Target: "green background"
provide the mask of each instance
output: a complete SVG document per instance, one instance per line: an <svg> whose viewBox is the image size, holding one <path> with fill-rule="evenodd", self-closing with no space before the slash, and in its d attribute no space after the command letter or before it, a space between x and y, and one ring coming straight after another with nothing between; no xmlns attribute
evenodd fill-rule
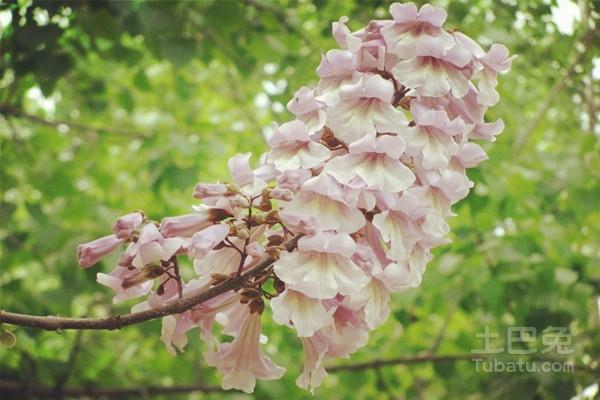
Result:
<svg viewBox="0 0 600 400"><path fill-rule="evenodd" d="M226 159L238 152L264 153L263 127L292 118L284 106L298 87L315 84L320 55L336 45L330 34L330 23L347 14L353 31L374 18L388 18L388 1L279 0L148 2L144 1L33 1L2 1L2 9L12 12L12 22L3 28L0 51L1 240L1 309L38 315L97 316L126 311L134 302L112 306L110 290L95 283L95 273L113 269L114 257L85 272L76 267L75 245L108 233L115 217L142 208L154 219L188 212L194 183L228 178ZM503 118L507 127L496 143L485 143L491 159L468 173L476 185L470 196L455 207L457 216L451 220L453 243L437 249L420 288L393 296L391 318L371 335L369 344L347 360L333 360L332 365L419 354L466 354L483 346L475 335L488 326L501 337L492 343L503 347L508 327L536 327L536 341L528 344L540 356L542 330L550 326L568 327L572 340L570 359L587 366L600 355L598 295L600 287L600 131L598 123L600 51L598 3L582 1L583 15L571 34L559 33L551 15L555 1L434 1L448 10L447 27L457 27L487 47L493 42L503 43L517 56L510 73L499 78L500 103L488 112L489 119ZM153 385L219 384L219 375L202 361L203 345L194 332L184 354L171 357L160 341L160 320L109 332L47 332L11 327L18 341L13 348L0 347L0 379L53 386L62 381L67 387L134 387ZM477 373L471 361L414 364L331 374L312 399L486 399L490 398L567 399L598 380L599 374L577 369L575 373ZM254 397L262 399L312 398L293 384L301 368L301 344L289 329L266 322L267 354L289 371L281 381L258 383ZM241 393L194 394L182 398L249 398Z"/></svg>

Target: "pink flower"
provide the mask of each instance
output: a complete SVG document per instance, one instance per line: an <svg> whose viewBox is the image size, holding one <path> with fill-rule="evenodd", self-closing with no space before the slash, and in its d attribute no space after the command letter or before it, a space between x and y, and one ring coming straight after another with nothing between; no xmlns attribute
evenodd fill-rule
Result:
<svg viewBox="0 0 600 400"><path fill-rule="evenodd" d="M324 127L326 119L326 114L324 110L325 106L324 102L318 100L315 96L314 90L307 87L303 87L297 91L292 99L287 103L287 109L294 114L297 118L305 123L308 131L311 135Z"/></svg>
<svg viewBox="0 0 600 400"><path fill-rule="evenodd" d="M272 161L276 168L282 170L303 168L308 169L316 167L325 162L330 156L330 151L323 145L311 140L305 123L299 120L295 120L284 124L278 127L274 134L268 139L268 143L272 149L269 154L269 160Z"/></svg>
<svg viewBox="0 0 600 400"><path fill-rule="evenodd" d="M343 16L336 22L332 22L332 33L335 39L342 48L354 51L360 46L361 42L360 38L353 35L349 29L346 24L348 21L348 17Z"/></svg>
<svg viewBox="0 0 600 400"><path fill-rule="evenodd" d="M446 197L451 203L455 203L466 197L470 189L473 185L473 182L469 180L465 173L462 171L458 171L450 169L446 169L440 172L433 172L429 178L428 176L428 183L432 186L437 187Z"/></svg>
<svg viewBox="0 0 600 400"><path fill-rule="evenodd" d="M382 238L385 242L391 244L387 254L388 258L395 261L407 260L413 247L420 239L422 234L416 225L406 218L404 214L396 210L389 210L373 216L373 224L378 230Z"/></svg>
<svg viewBox="0 0 600 400"><path fill-rule="evenodd" d="M113 303L117 303L146 295L149 293L153 285L152 280L145 280L126 288L122 287L125 281L130 278L139 276L140 271L134 268L131 270L126 267L117 266L110 274L97 273L97 282L100 284L111 288L116 294L113 298Z"/></svg>
<svg viewBox="0 0 600 400"><path fill-rule="evenodd" d="M193 197L196 198L201 199L220 196L226 195L230 192L230 188L227 185L218 183L216 184L200 183L196 185L194 190Z"/></svg>
<svg viewBox="0 0 600 400"><path fill-rule="evenodd" d="M392 52L388 52L386 43L381 31L393 23L388 20L378 20L370 21L366 27L351 34L345 25L345 21L340 20L337 24L338 27L337 32L340 37L343 35L345 40L348 44L347 49L352 50L355 54L357 66L357 70L365 72L368 71L388 71L398 62L398 57ZM334 21L334 32L336 23Z"/></svg>
<svg viewBox="0 0 600 400"><path fill-rule="evenodd" d="M313 390L320 385L327 374L323 365L323 361L328 349L328 344L323 335L318 333L311 337L300 337L303 346L304 362L302 374L297 378L296 383L300 388Z"/></svg>
<svg viewBox="0 0 600 400"><path fill-rule="evenodd" d="M255 196L261 193L263 189L267 186L266 181L274 179L279 173L272 164L264 164L253 171L250 167L249 161L252 155L251 153L246 153L244 154L239 154L229 159L228 164L231 174L235 182L243 192L249 195Z"/></svg>
<svg viewBox="0 0 600 400"><path fill-rule="evenodd" d="M460 164L464 168L471 168L477 166L479 163L488 159L488 157L482 147L474 143L468 142L461 145L455 154L455 158Z"/></svg>
<svg viewBox="0 0 600 400"><path fill-rule="evenodd" d="M168 352L176 356L176 352L175 348L181 352L182 352L188 341L186 332L196 327L192 319L192 311L187 311L180 314L163 317L162 322L161 339L167 348Z"/></svg>
<svg viewBox="0 0 600 400"><path fill-rule="evenodd" d="M261 316L257 313L250 313L244 320L239 333L231 343L222 343L218 351L205 353L205 358L208 365L216 367L223 374L222 387L226 389L238 389L248 393L252 393L256 383L256 379L267 380L279 379L285 372L285 368L279 367L263 354L260 347Z"/></svg>
<svg viewBox="0 0 600 400"><path fill-rule="evenodd" d="M291 216L291 215L308 220L317 216L318 227L322 230L336 230L347 233L353 233L359 229L364 225L365 221L364 215L356 208L349 205L345 197L347 191L328 174L324 173L307 181L303 184L300 192L295 196L293 200L283 206L283 210Z"/></svg>
<svg viewBox="0 0 600 400"><path fill-rule="evenodd" d="M407 153L417 159L424 169L442 169L446 167L453 155L457 153L458 149L458 145L452 137L461 133L465 130L465 124L459 117L451 121L445 111L431 110L427 109L418 102L414 101L411 105L411 110L414 115L416 123L416 127L412 128L410 135L407 139L408 144Z"/></svg>
<svg viewBox="0 0 600 400"><path fill-rule="evenodd" d="M391 82L376 74L368 74L356 73L353 81L343 85L339 91L339 102L327 110L328 118L328 124L338 139L348 143L355 142L366 136L375 137L376 133L401 133L407 125L407 120L403 113L395 108L391 103L394 93L394 88Z"/></svg>
<svg viewBox="0 0 600 400"><path fill-rule="evenodd" d="M214 273L225 274L236 272L241 259L240 253L235 249L228 247L224 247L217 250L209 251L204 257L193 259L194 271L200 276L208 276ZM231 238L232 243L239 247L243 245L244 241L237 238Z"/></svg>
<svg viewBox="0 0 600 400"><path fill-rule="evenodd" d="M394 263L389 263L383 270L381 276L381 280L385 285L388 290L392 292L397 292L401 291L410 287L413 280L411 280L411 272L406 265L401 265Z"/></svg>
<svg viewBox="0 0 600 400"><path fill-rule="evenodd" d="M355 310L363 310L365 322L369 329L374 329L386 320L390 311L388 306L389 298L389 291L385 281L386 277L382 268L374 252L370 247L363 245L359 245L354 255L353 260L370 278L369 283L356 292L345 298L344 305Z"/></svg>
<svg viewBox="0 0 600 400"><path fill-rule="evenodd" d="M158 261L167 261L179 250L184 242L182 238L166 238L162 236L163 230L159 232L155 225L149 224L142 229L136 247L135 256L132 262L133 266L139 269L143 268ZM174 232L170 228L166 231ZM167 228L173 225L167 224Z"/></svg>
<svg viewBox="0 0 600 400"><path fill-rule="evenodd" d="M110 287L117 293L113 301L118 302L148 294L153 286L153 279L162 277L161 283L164 282L164 270L161 261L168 261L181 247L184 241L180 238L164 238L154 224L147 224L142 228L137 242L131 243L122 257L118 266L109 274L97 273L97 283ZM176 288L169 286L173 294ZM163 298L154 299L162 303Z"/></svg>
<svg viewBox="0 0 600 400"><path fill-rule="evenodd" d="M425 3L418 12L414 3L393 3L389 9L394 19L394 23L386 26L381 30L382 36L384 37L390 51L402 58L411 58L417 55L417 50L424 42L435 41L445 48L451 47L454 43L451 36L443 30L442 25L445 21L447 16L445 9L435 7Z"/></svg>
<svg viewBox="0 0 600 400"><path fill-rule="evenodd" d="M216 209L212 209L207 207L202 207L197 213L165 218L161 221L160 230L161 234L167 237L172 237L179 236L188 237L201 230L209 226L212 222L216 220Z"/></svg>
<svg viewBox="0 0 600 400"><path fill-rule="evenodd" d="M229 235L230 228L227 224L216 224L195 233L192 237L188 246L188 256L193 259L206 257L207 253L220 243Z"/></svg>
<svg viewBox="0 0 600 400"><path fill-rule="evenodd" d="M143 220L143 215L139 212L135 212L133 213L127 214L117 219L113 227L113 234L120 239L128 239L135 230L142 224Z"/></svg>
<svg viewBox="0 0 600 400"><path fill-rule="evenodd" d="M281 211L279 214L281 220L285 225L289 229L294 232L307 234L311 234L316 232L318 226L316 218L312 216L303 216L297 215L293 213L289 213L285 211Z"/></svg>
<svg viewBox="0 0 600 400"><path fill-rule="evenodd" d="M252 183L254 179L254 175L250 167L249 162L252 155L251 153L247 153L243 154L239 154L229 159L228 164L229 169L232 176L235 182L240 186L244 186Z"/></svg>
<svg viewBox="0 0 600 400"><path fill-rule="evenodd" d="M364 313L361 311L357 311L340 304L336 309L333 315L334 323L326 327L319 331L323 336L327 343L328 349L326 355L329 357L346 357L355 352L357 349L366 345L368 341L368 329L364 319Z"/></svg>
<svg viewBox="0 0 600 400"><path fill-rule="evenodd" d="M333 49L321 56L321 62L317 69L317 73L321 79L318 86L320 94L328 93L338 88L343 83L348 80L351 80L355 69L354 56L352 52L343 50Z"/></svg>
<svg viewBox="0 0 600 400"><path fill-rule="evenodd" d="M277 323L288 326L293 325L296 330L299 337L310 337L318 330L325 326L330 324L333 320L330 314L320 300L314 299L293 290L287 289L277 297L273 298L270 302L271 308L273 312L273 320Z"/></svg>
<svg viewBox="0 0 600 400"><path fill-rule="evenodd" d="M290 189L274 188L276 189L272 189L269 193L270 197L277 200L287 201L291 201L293 197L293 193Z"/></svg>
<svg viewBox="0 0 600 400"><path fill-rule="evenodd" d="M483 65L484 67L478 75L479 79L479 93L477 98L479 103L486 106L493 106L499 101L499 95L495 89L497 82L497 73L507 71L510 67L513 57L509 57L509 51L505 46L498 44L493 44L488 53L478 59Z"/></svg>
<svg viewBox="0 0 600 400"><path fill-rule="evenodd" d="M287 169L282 174L277 177L277 181L278 187L295 191L299 190L303 183L312 177L311 171L306 169Z"/></svg>
<svg viewBox="0 0 600 400"><path fill-rule="evenodd" d="M78 262L81 268L87 268L95 264L104 257L112 252L122 244L125 241L114 235L109 235L77 246L77 254Z"/></svg>
<svg viewBox="0 0 600 400"><path fill-rule="evenodd" d="M495 136L502 132L504 125L501 119L491 122L486 122L484 117L487 107L478 103L478 93L474 87L470 87L466 95L459 99L456 98L451 95L447 95L442 98L423 98L418 101L432 109L444 110L451 119L459 118L463 120L469 129L468 135L468 139L481 139L491 141L495 141Z"/></svg>
<svg viewBox="0 0 600 400"><path fill-rule="evenodd" d="M421 96L439 97L451 92L454 97L461 98L468 92L470 72L463 71L473 60L472 54L458 43L448 48L447 44L434 38L429 37L422 41L415 48L415 53L414 57L400 61L392 71L397 80L407 88L416 89L416 93ZM454 42L453 37L449 40Z"/></svg>
<svg viewBox="0 0 600 400"><path fill-rule="evenodd" d="M383 136L377 138L367 137L350 145L350 153L344 156L337 157L326 164L325 171L342 183L347 184L355 177L359 177L364 181L368 188L391 192L399 192L409 187L415 180L414 174L403 164L399 160L406 147L406 143L401 137L389 136Z"/></svg>
<svg viewBox="0 0 600 400"><path fill-rule="evenodd" d="M301 293L314 299L332 299L339 293L348 295L356 291L368 283L368 278L360 268L350 259L356 247L355 243L348 234L320 233L301 238L298 243L298 251L291 253L283 253L274 266L274 270L279 278L286 283L288 288Z"/></svg>

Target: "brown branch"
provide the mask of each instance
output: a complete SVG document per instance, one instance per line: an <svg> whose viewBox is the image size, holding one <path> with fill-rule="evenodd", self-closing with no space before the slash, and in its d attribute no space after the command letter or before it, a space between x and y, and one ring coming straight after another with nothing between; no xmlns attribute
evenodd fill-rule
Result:
<svg viewBox="0 0 600 400"><path fill-rule="evenodd" d="M404 356L387 359L377 359L370 361L360 363L331 366L326 368L328 372L351 371L356 371L370 369L378 369L384 367L398 365L407 365L430 362L437 363L463 361L471 361L487 359L498 357L498 354L486 353L467 353L463 354L452 354L444 355L426 354L411 356ZM574 364L574 370L595 373L600 372L600 368L581 364ZM529 360L536 362L568 362L568 360L564 360L553 358L543 358L533 357Z"/></svg>
<svg viewBox="0 0 600 400"><path fill-rule="evenodd" d="M245 0L246 4L254 7L259 11L265 11L270 12L281 22L283 27L290 33L297 35L302 38L306 45L316 53L323 53L320 49L309 35L307 35L305 30L290 20L290 16L285 9L269 1L251 0Z"/></svg>
<svg viewBox="0 0 600 400"><path fill-rule="evenodd" d="M57 128L64 125L70 128L85 132L89 132L98 135L104 133L112 133L129 138L134 137L142 138L146 136L142 134L137 130L120 128L116 129L111 127L110 128L83 124L75 121L67 120L52 120L28 113L15 107L5 104L0 104L0 113L6 117L13 117L26 120L33 123L50 127Z"/></svg>
<svg viewBox="0 0 600 400"><path fill-rule="evenodd" d="M456 308L456 304L452 303L449 311L445 317L441 328L434 340L428 352L430 354L436 354L440 347L446 334L449 325L454 314Z"/></svg>
<svg viewBox="0 0 600 400"><path fill-rule="evenodd" d="M540 123L554 101L566 86L569 79L573 76L576 71L576 67L591 53L587 51L588 46L593 43L600 31L600 23L596 28L587 30L573 46L573 54L571 57L571 61L566 69L557 80L546 97L543 103L539 106L534 115L526 125L522 132L515 137L514 150L517 154L522 150L526 142L537 126Z"/></svg>
<svg viewBox="0 0 600 400"><path fill-rule="evenodd" d="M274 257L268 256L250 270L239 276L233 277L195 296L177 300L157 308L135 313L115 315L104 318L68 318L56 316L37 316L16 313L0 310L0 323L5 323L48 330L80 329L103 330L112 330L169 315L182 313L201 303L213 298L223 293L240 288L246 281L259 275L276 261ZM299 239L303 235L297 235L285 244L285 250L290 251L295 248Z"/></svg>
<svg viewBox="0 0 600 400"><path fill-rule="evenodd" d="M65 388L61 390L60 394L66 397L112 398L124 398L133 396L156 395L181 394L197 392L209 393L214 392L225 392L225 390L219 387L203 385L176 386L155 386L124 388L96 388L92 387L70 388ZM42 398L56 398L56 393L55 388L39 384L29 384L22 382L4 380L0 380L0 394L18 394L22 396L34 396ZM234 391L231 393L238 393Z"/></svg>
<svg viewBox="0 0 600 400"><path fill-rule="evenodd" d="M450 362L489 357L489 354L466 354L444 355L424 354L426 355L406 356L387 359L377 359L370 361L360 363L337 365L326 368L328 372L348 371L352 371L368 369L376 369L387 366L412 364L430 362Z"/></svg>

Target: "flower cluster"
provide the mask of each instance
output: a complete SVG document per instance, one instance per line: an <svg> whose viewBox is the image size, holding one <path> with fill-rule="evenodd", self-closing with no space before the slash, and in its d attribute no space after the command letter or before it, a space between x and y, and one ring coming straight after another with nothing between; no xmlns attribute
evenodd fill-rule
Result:
<svg viewBox="0 0 600 400"><path fill-rule="evenodd" d="M287 106L296 119L276 127L267 140L271 150L261 157L258 168L250 168L250 154L237 155L228 162L232 178L228 183L198 184L193 196L203 202L191 214L163 219L160 224L135 211L116 220L112 235L78 246L79 265L86 268L123 244L128 244L111 274L98 274L97 281L116 291L115 302L146 296L133 310L142 311L197 294L254 268L268 258L273 264L233 291L225 292L182 313L164 317L161 337L170 352L183 351L189 330L197 328L208 345L205 361L223 373L223 387L252 391L257 379L279 379L285 371L261 351L261 319L267 299L274 322L294 329L304 348L304 368L296 383L303 388L316 388L326 376L324 363L327 358L346 357L368 342L368 332L386 321L391 293L420 285L432 248L448 242L450 207L466 196L473 184L464 172L487 158L484 150L470 139L494 140L503 128L502 121L486 122L483 114L498 101L496 74L508 70L511 60L505 47L494 43L487 52L465 34L443 28L447 12L434 6L395 3L389 7L393 19L372 21L363 29L352 33L345 17L333 24L333 35L340 47L324 54L316 72L321 79L315 88L301 87ZM183 281L177 259L185 255L193 262L195 279ZM233 341L220 342L213 328L218 323L221 335L233 336ZM293 238L294 246L285 246Z"/></svg>

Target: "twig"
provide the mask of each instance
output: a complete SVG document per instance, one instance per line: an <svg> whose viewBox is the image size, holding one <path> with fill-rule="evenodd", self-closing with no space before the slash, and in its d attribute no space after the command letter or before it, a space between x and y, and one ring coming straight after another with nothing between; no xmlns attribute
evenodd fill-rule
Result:
<svg viewBox="0 0 600 400"><path fill-rule="evenodd" d="M588 131L591 136L595 133L595 127L598 121L597 108L596 102L597 98L595 91L593 72L593 68L590 68L587 78L588 80L587 84L584 83L583 96L586 100L586 109L588 116ZM583 24L584 24L589 28L592 22L591 13L592 4L590 4L592 0L580 0L579 3L582 17L581 19Z"/></svg>
<svg viewBox="0 0 600 400"><path fill-rule="evenodd" d="M430 362L437 363L463 361L488 359L498 357L498 354L486 353L467 353L463 354L454 354L442 355L426 354L411 356L404 356L387 359L377 359L370 361L360 363L332 366L327 368L327 372L352 371L372 369L377 369L388 366L401 365L407 365ZM593 367L586 365L578 364L574 364L574 371L582 371L594 373L600 371L600 367ZM566 360L562 360L554 358L542 358L532 357L530 361L545 362L569 362Z"/></svg>
<svg viewBox="0 0 600 400"><path fill-rule="evenodd" d="M227 237L224 241L227 245L228 247L232 248L238 252L241 256L243 253L243 251L238 247L228 238Z"/></svg>
<svg viewBox="0 0 600 400"><path fill-rule="evenodd" d="M150 320L156 319L167 315L178 314L190 309L196 305L206 301L228 291L237 289L250 279L261 274L277 260L273 256L267 256L252 269L239 276L233 277L195 296L177 300L157 308L135 313L115 315L104 318L67 318L56 316L37 316L16 313L0 310L0 323L5 323L48 330L80 329L103 330L112 330ZM290 251L295 248L299 239L303 235L297 235L285 244L285 249Z"/></svg>
<svg viewBox="0 0 600 400"><path fill-rule="evenodd" d="M430 362L451 362L464 360L468 360L476 358L485 358L490 356L490 354L478 354L473 354L436 355L430 354L398 357L389 359L377 359L370 361L360 363L340 365L332 366L327 368L327 372L352 371L368 369L378 369L387 366L398 365L405 364L403 365Z"/></svg>
<svg viewBox="0 0 600 400"><path fill-rule="evenodd" d="M177 283L178 294L178 298L181 299L183 298L183 289L181 277L179 267L178 261L176 256L175 255L172 259L175 277L176 285Z"/></svg>
<svg viewBox="0 0 600 400"><path fill-rule="evenodd" d="M582 35L581 39L577 41L573 48L574 53L571 57L571 61L567 68L557 80L542 104L539 106L534 115L527 124L521 133L517 135L514 144L514 150L517 154L522 150L529 137L541 121L548 110L554 101L566 86L568 81L576 71L576 67L590 54L586 51L589 44L597 37L600 30L600 23L596 28L587 31Z"/></svg>
<svg viewBox="0 0 600 400"><path fill-rule="evenodd" d="M33 114L29 114L22 110L6 104L0 104L0 113L6 117L13 117L23 119L38 124L56 128L63 126L86 132L90 132L98 135L104 133L113 133L121 136L142 138L146 136L142 134L137 130L119 128L119 129L88 125L73 121L67 120L50 120Z"/></svg>
<svg viewBox="0 0 600 400"><path fill-rule="evenodd" d="M72 397L111 398L124 398L134 396L140 396L144 394L151 395L158 395L181 394L197 392L209 393L214 392L224 392L224 389L218 387L199 384L200 385L176 386L157 386L122 388L118 388L96 387L64 388L61 393L65 396ZM43 398L54 398L56 395L55 388L39 384L28 384L21 382L5 380L0 380L0 394L16 394L25 395L27 394Z"/></svg>
<svg viewBox="0 0 600 400"><path fill-rule="evenodd" d="M268 11L274 14L282 24L283 27L290 33L292 33L301 37L307 46L317 53L321 53L320 49L314 42L310 36L306 34L305 30L290 21L285 9L278 6L277 5L267 1L251 0L246 0L246 4L253 6L258 10Z"/></svg>
<svg viewBox="0 0 600 400"><path fill-rule="evenodd" d="M455 304L452 304L448 312L445 317L441 328L438 334L434 340L429 350L429 354L435 354L438 350L442 343L446 333L448 327L454 314L456 306Z"/></svg>

